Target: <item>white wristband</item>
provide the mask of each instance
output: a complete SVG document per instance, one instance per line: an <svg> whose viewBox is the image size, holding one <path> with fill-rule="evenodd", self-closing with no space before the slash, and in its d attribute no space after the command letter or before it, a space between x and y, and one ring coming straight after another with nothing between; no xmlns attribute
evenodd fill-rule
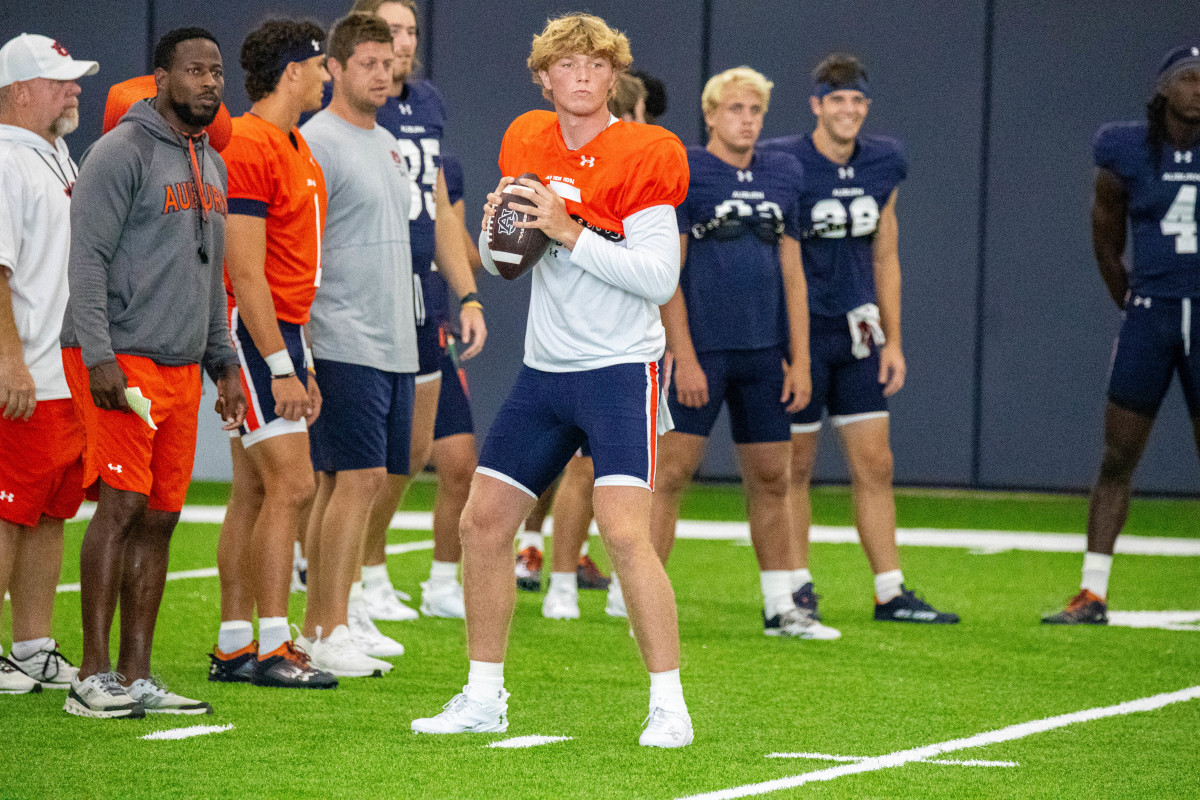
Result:
<svg viewBox="0 0 1200 800"><path fill-rule="evenodd" d="M304 346L305 358L305 365L306 369L313 369L315 366L313 352L310 346L306 342Z"/></svg>
<svg viewBox="0 0 1200 800"><path fill-rule="evenodd" d="M270 369L272 376L286 376L296 373L290 355L286 349L283 349L274 353L265 356L264 359Z"/></svg>

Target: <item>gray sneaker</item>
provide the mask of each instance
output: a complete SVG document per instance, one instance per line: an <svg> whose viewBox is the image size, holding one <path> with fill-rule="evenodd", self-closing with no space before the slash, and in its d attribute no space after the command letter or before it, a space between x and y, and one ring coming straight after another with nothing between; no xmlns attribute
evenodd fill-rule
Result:
<svg viewBox="0 0 1200 800"><path fill-rule="evenodd" d="M160 679L153 676L147 679L140 679L133 682L128 690L129 696L143 705L146 713L180 714L189 715L212 714L213 710L209 703L190 699L171 692Z"/></svg>
<svg viewBox="0 0 1200 800"><path fill-rule="evenodd" d="M141 718L145 716L145 710L142 704L133 698L120 682L124 677L114 671L103 673L96 673L82 680L73 679L64 706L64 711L74 715L91 718Z"/></svg>
<svg viewBox="0 0 1200 800"><path fill-rule="evenodd" d="M78 670L57 650L57 641L51 640L27 658L21 660L11 655L11 661L23 672L38 682L46 689L69 689L73 680L77 677Z"/></svg>

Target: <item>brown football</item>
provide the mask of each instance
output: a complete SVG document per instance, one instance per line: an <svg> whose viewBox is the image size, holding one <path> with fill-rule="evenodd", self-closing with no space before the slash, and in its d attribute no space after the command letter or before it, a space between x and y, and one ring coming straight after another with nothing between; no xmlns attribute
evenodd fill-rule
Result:
<svg viewBox="0 0 1200 800"><path fill-rule="evenodd" d="M502 202L490 219L487 228L487 245L489 253L500 275L508 280L514 280L526 272L544 255L550 244L550 238L540 229L516 227L516 223L535 219L531 215L511 209L511 205L530 205L529 201L510 191L506 187ZM518 180L523 178L541 182L540 178L534 173L524 173Z"/></svg>

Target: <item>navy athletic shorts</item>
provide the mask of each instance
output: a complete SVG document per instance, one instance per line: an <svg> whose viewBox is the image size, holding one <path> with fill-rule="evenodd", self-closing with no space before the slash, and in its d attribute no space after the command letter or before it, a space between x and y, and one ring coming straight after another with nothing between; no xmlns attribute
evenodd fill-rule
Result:
<svg viewBox="0 0 1200 800"><path fill-rule="evenodd" d="M805 433L819 430L823 413L826 409L835 428L861 420L888 416L887 402L878 379L880 361L877 348L872 343L868 357L857 359L852 352L852 339L845 316L827 317L813 315L810 319L810 345L812 398L808 406L792 416L791 433Z"/></svg>
<svg viewBox="0 0 1200 800"><path fill-rule="evenodd" d="M657 438L656 432L659 390L657 362L620 364L592 370L560 373L543 372L524 366L485 439L477 471L511 484L536 499L555 479L575 452L588 442L595 467L596 485L632 486L653 489Z"/></svg>
<svg viewBox="0 0 1200 800"><path fill-rule="evenodd" d="M434 440L462 434L474 434L473 416L470 405L466 374L456 369L453 361L448 353L443 352L441 371L442 376L434 432Z"/></svg>
<svg viewBox="0 0 1200 800"><path fill-rule="evenodd" d="M371 367L315 358L316 379L322 391L323 403L320 415L310 430L310 445L314 471L330 472L383 467L391 475L407 475L409 470L414 392L413 374L388 372Z"/></svg>
<svg viewBox="0 0 1200 800"><path fill-rule="evenodd" d="M283 419L276 415L271 371L255 345L247 328L242 323L235 305L229 311L229 322L233 340L239 361L241 384L249 405L243 425L230 434L241 438L243 447L249 447L265 439L284 434L307 432L307 424L304 418L295 421ZM298 379L307 387L308 372L305 363L303 330L300 325L283 321L277 321L287 351Z"/></svg>
<svg viewBox="0 0 1200 800"><path fill-rule="evenodd" d="M1175 372L1179 374L1190 417L1200 418L1200 352L1195 321L1191 319L1193 303L1190 298L1166 298L1133 296L1127 303L1123 322L1114 347L1107 393L1110 402L1127 410L1152 418L1156 416Z"/></svg>
<svg viewBox="0 0 1200 800"><path fill-rule="evenodd" d="M733 441L739 444L790 441L790 416L780 399L784 383L783 363L785 359L785 350L778 346L764 349L715 351L697 354L707 380L710 401L702 408L691 408L680 403L674 386L667 386L668 406L677 431L706 437L710 434L722 405L728 402Z"/></svg>

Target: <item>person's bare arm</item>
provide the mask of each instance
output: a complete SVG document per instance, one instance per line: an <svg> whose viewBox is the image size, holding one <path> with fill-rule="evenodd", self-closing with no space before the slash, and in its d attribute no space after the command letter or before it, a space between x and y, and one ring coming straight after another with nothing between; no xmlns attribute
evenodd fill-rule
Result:
<svg viewBox="0 0 1200 800"><path fill-rule="evenodd" d="M884 385L884 396L892 396L903 387L906 377L906 364L901 343L901 277L898 242L898 220L896 215L897 189L893 191L880 214L873 246L874 274L878 304L881 318L880 322L886 341L880 352L879 382Z"/></svg>
<svg viewBox="0 0 1200 800"><path fill-rule="evenodd" d="M2 418L28 420L33 414L37 401L35 383L24 360L23 345L16 325L12 302L12 294L9 282L10 271L7 265L0 264L0 409Z"/></svg>
<svg viewBox="0 0 1200 800"><path fill-rule="evenodd" d="M1127 232L1128 194L1119 177L1112 172L1103 168L1097 168L1094 185L1094 197L1092 207L1092 233L1093 247L1099 270L1110 295L1119 308L1124 308L1128 291L1128 274L1123 261Z"/></svg>

